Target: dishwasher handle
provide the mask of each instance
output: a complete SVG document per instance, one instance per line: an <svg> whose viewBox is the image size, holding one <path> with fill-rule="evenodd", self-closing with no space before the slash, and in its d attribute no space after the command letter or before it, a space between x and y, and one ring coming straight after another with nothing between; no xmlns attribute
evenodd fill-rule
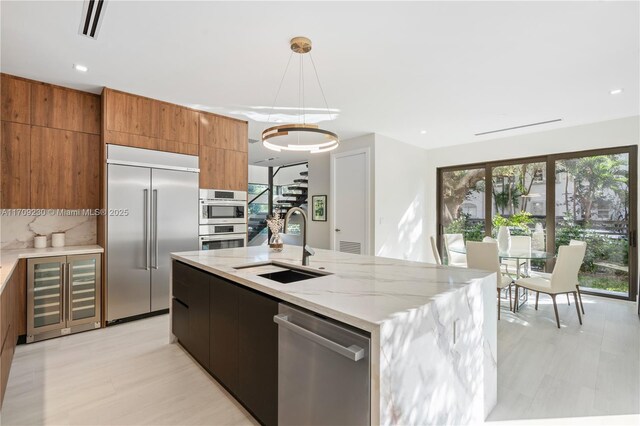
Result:
<svg viewBox="0 0 640 426"><path fill-rule="evenodd" d="M347 347L341 345L335 342L310 331L289 321L289 316L285 314L274 315L274 322L279 325L287 329L329 349L355 362L356 362L364 358L364 349L354 345Z"/></svg>

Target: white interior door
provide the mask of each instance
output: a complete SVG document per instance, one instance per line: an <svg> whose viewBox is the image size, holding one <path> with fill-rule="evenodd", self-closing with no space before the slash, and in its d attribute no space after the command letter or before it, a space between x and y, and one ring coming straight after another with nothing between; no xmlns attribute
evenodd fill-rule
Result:
<svg viewBox="0 0 640 426"><path fill-rule="evenodd" d="M369 155L368 150L359 150L332 155L332 193L333 229L332 248L337 251L358 254L369 254L369 243L370 199Z"/></svg>

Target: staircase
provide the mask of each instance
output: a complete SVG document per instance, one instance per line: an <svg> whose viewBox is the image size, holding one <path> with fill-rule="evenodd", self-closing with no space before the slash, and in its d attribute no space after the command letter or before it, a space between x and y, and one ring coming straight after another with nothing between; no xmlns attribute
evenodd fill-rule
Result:
<svg viewBox="0 0 640 426"><path fill-rule="evenodd" d="M247 236L249 242L253 242L254 243L249 245L260 245L266 241L267 235L267 222L266 224L267 213L251 214L248 219Z"/></svg>
<svg viewBox="0 0 640 426"><path fill-rule="evenodd" d="M293 207L299 207L306 211L307 210L308 186L308 170L300 172L301 177L293 180L293 184L285 186L282 193L275 202L274 207L279 211L281 216L285 215L287 211Z"/></svg>
<svg viewBox="0 0 640 426"><path fill-rule="evenodd" d="M282 186L282 193L273 197L274 210L279 212L282 218L291 207L299 207L307 212L308 184L308 170L304 170L299 173L300 177L293 180L291 184ZM265 244L268 238L268 228L266 223L267 213L260 213L256 214L250 214L248 220L248 245L253 246Z"/></svg>

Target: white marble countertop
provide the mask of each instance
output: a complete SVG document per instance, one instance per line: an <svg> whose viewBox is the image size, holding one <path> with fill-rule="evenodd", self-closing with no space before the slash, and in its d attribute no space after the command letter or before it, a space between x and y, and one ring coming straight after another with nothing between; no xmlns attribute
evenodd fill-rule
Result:
<svg viewBox="0 0 640 426"><path fill-rule="evenodd" d="M51 247L38 249L34 248L27 248L4 250L0 250L0 294L4 289L5 285L18 263L19 259L55 256L60 256L86 254L99 253L104 251L103 247L96 245L83 245L81 246Z"/></svg>
<svg viewBox="0 0 640 426"><path fill-rule="evenodd" d="M291 303L368 331L375 331L383 322L393 319L395 315L425 306L443 296L464 288L469 284L488 276L487 272L379 257L348 254L327 250L316 250L316 254L310 258L310 267L301 267L301 247L287 246L282 253L271 252L266 246L225 249L224 250L172 253L172 258ZM233 268L267 261L277 261L308 269L331 273L325 276L287 284L283 284L257 276L255 270Z"/></svg>

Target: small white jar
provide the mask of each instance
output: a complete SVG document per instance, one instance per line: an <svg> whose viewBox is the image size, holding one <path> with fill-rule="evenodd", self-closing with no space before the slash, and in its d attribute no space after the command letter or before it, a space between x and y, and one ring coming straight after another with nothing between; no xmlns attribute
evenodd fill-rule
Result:
<svg viewBox="0 0 640 426"><path fill-rule="evenodd" d="M34 237L34 248L46 248L47 246L47 237L42 235L39 235Z"/></svg>
<svg viewBox="0 0 640 426"><path fill-rule="evenodd" d="M64 247L65 245L65 234L64 232L60 232L58 233L52 233L52 247Z"/></svg>

